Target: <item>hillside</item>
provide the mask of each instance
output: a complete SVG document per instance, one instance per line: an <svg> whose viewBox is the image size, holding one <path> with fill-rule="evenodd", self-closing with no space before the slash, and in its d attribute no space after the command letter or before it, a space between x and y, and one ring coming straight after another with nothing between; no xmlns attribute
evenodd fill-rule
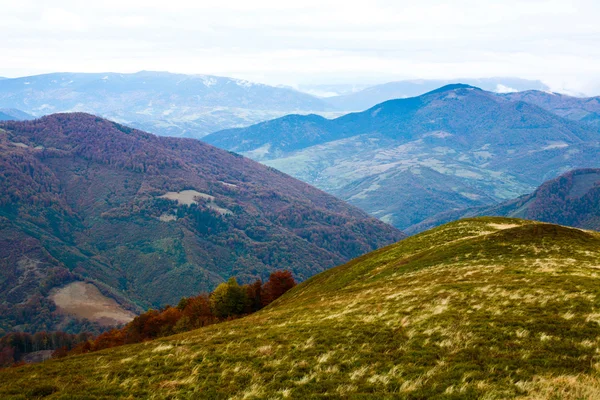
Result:
<svg viewBox="0 0 600 400"><path fill-rule="evenodd" d="M17 108L36 116L62 112L87 112L159 134L173 136L199 137L215 131L231 127L244 126L281 116L293 112L324 111L330 107L315 97L286 88L279 88L236 79L205 75L187 75L162 72L143 71L132 74L104 73L56 73L1 80L0 85L0 107Z"/></svg>
<svg viewBox="0 0 600 400"><path fill-rule="evenodd" d="M578 169L566 173L543 184L532 193L493 206L459 210L439 214L426 220L422 223L409 228L407 233L413 233L425 230L460 218L480 216L501 216L534 220L600 231L600 169Z"/></svg>
<svg viewBox="0 0 600 400"><path fill-rule="evenodd" d="M436 398L440 399L477 398L555 398L570 399L597 398L600 394L600 378L597 371L600 330L599 286L600 234L558 226L511 219L489 218L459 221L407 239L320 274L293 289L269 307L249 317L158 340L0 372L0 396L6 399L48 395L61 399L80 392L95 397L249 399L256 398Z"/></svg>
<svg viewBox="0 0 600 400"><path fill-rule="evenodd" d="M226 130L206 136L203 140L218 147L237 152L278 169L328 192L401 229L407 228L441 212L479 206L491 205L532 191L543 182L573 168L600 167L600 135L595 128L557 116L539 107L520 101L510 101L496 94L466 85L449 85L418 97L388 101L363 112L350 114L331 120L315 115L306 116L292 115L245 128Z"/></svg>
<svg viewBox="0 0 600 400"><path fill-rule="evenodd" d="M390 82L365 88L361 90L341 95L326 98L325 101L337 109L354 111L363 110L370 108L377 104L390 100L419 96L440 87L458 82L462 82L488 91L500 93L510 91L543 90L548 90L548 87L540 81L536 81L509 77L499 77L497 78L467 79L451 80L409 80Z"/></svg>
<svg viewBox="0 0 600 400"><path fill-rule="evenodd" d="M0 289L0 330L20 329L34 331L64 328L62 312L75 308L79 317L95 313L94 308L80 309L90 298L96 298L104 311L97 317L107 316L122 322L132 311L176 303L181 297L209 290L232 275L244 282L267 277L274 269L289 269L300 280L404 237L398 230L331 196L266 166L191 139L157 137L88 114L56 114L33 121L0 123ZM82 281L91 282L93 287L72 285Z"/></svg>
<svg viewBox="0 0 600 400"><path fill-rule="evenodd" d="M587 124L600 129L600 97L593 97L587 98L575 97L562 94L535 90L505 94L501 96L512 101L522 101L539 106L560 116Z"/></svg>

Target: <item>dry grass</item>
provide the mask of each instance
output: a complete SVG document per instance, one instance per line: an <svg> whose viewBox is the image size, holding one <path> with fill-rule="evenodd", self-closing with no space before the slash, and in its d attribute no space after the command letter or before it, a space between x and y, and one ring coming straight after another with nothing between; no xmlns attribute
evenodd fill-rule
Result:
<svg viewBox="0 0 600 400"><path fill-rule="evenodd" d="M4 372L0 385L1 398L24 398L18 387L42 375L56 389L55 397L85 392L91 396L124 397L239 399L326 398L482 398L486 399L523 398L599 398L598 378L600 363L600 281L595 273L600 261L600 235L513 220L486 219L457 222L406 240L319 275L301 285L268 308L249 317L149 343L125 347Z"/></svg>

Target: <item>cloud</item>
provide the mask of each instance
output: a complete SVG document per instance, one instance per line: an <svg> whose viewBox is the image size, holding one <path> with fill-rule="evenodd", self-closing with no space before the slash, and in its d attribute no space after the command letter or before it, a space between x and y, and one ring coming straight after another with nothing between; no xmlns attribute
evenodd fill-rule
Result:
<svg viewBox="0 0 600 400"><path fill-rule="evenodd" d="M48 30L65 31L82 31L85 27L85 22L80 16L72 12L58 8L51 8L43 11L40 21L41 25L37 25L37 27L42 27Z"/></svg>
<svg viewBox="0 0 600 400"><path fill-rule="evenodd" d="M495 92L500 93L509 93L518 92L518 90L501 84L498 84L495 90Z"/></svg>
<svg viewBox="0 0 600 400"><path fill-rule="evenodd" d="M439 0L406 1L378 0L366 1L310 0L294 2L264 0L211 2L205 1L108 0L84 3L70 0L55 0L48 6L41 6L39 1L24 0L16 1L0 0L3 16L0 20L0 36L11 39L0 41L0 50L4 56L0 75L18 75L56 71L104 71L130 72L143 69L227 75L274 84L284 84L368 81L386 81L405 78L444 78L500 76L510 75L544 80L554 89L584 91L599 88L597 73L600 62L600 3L590 0L575 0L568 2L557 0L455 0L451 2Z"/></svg>

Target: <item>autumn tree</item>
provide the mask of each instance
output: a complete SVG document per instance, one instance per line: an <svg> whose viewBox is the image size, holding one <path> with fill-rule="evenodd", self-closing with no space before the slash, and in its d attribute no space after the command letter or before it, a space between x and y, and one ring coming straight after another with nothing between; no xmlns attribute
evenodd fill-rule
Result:
<svg viewBox="0 0 600 400"><path fill-rule="evenodd" d="M291 272L286 270L287 271L276 271L271 274L268 281L263 285L262 292L262 303L264 307L269 304L281 296L296 285L296 283Z"/></svg>
<svg viewBox="0 0 600 400"><path fill-rule="evenodd" d="M214 315L220 318L225 318L237 315L240 315L244 313L248 303L248 298L245 290L237 283L236 279L232 277L226 282L219 285L214 291L211 296L211 307Z"/></svg>
<svg viewBox="0 0 600 400"><path fill-rule="evenodd" d="M15 352L13 347L5 346L7 347L0 348L0 368L7 367L11 366L15 361L14 354L15 356Z"/></svg>
<svg viewBox="0 0 600 400"><path fill-rule="evenodd" d="M262 284L261 280L258 280L253 283L242 286L245 289L248 301L246 312L247 314L258 311L263 307L262 302Z"/></svg>

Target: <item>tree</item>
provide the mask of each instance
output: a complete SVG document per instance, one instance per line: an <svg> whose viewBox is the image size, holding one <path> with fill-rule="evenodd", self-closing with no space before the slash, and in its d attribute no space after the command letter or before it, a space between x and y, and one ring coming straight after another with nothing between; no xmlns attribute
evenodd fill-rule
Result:
<svg viewBox="0 0 600 400"><path fill-rule="evenodd" d="M226 282L219 285L214 291L211 296L211 307L215 316L221 318L225 318L243 314L248 304L248 298L245 290L241 287L239 285L233 276Z"/></svg>
<svg viewBox="0 0 600 400"><path fill-rule="evenodd" d="M0 368L8 367L12 365L15 361L15 360L14 356L15 352L13 347L5 346L7 347L0 348Z"/></svg>
<svg viewBox="0 0 600 400"><path fill-rule="evenodd" d="M258 280L253 283L245 285L243 286L246 291L247 297L248 297L248 301L246 313L250 313L255 312L261 309L263 305L262 304L262 280Z"/></svg>
<svg viewBox="0 0 600 400"><path fill-rule="evenodd" d="M209 296L205 294L202 294L195 297L188 299L187 303L183 311L184 316L189 324L188 330L211 324L217 321L211 309L211 301Z"/></svg>
<svg viewBox="0 0 600 400"><path fill-rule="evenodd" d="M276 271L271 274L268 281L263 285L262 292L262 301L264 307L274 301L296 285L296 283L291 272L286 270L287 271Z"/></svg>

